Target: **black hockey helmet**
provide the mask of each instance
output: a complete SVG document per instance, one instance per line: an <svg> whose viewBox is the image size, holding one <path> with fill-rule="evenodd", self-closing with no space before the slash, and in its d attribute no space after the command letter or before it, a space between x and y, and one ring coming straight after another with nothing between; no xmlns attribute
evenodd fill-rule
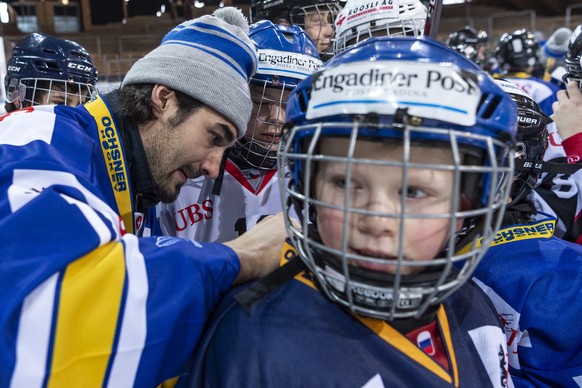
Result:
<svg viewBox="0 0 582 388"><path fill-rule="evenodd" d="M462 54L469 59L478 64L480 64L481 61L478 54L480 46L487 43L488 39L488 34L484 31L477 31L474 27L467 26L462 29L452 32L448 37L446 41L446 45Z"/></svg>
<svg viewBox="0 0 582 388"><path fill-rule="evenodd" d="M533 33L525 29L521 29L510 33L505 33L501 36L497 46L495 49L494 54L499 64L500 68L506 72L522 71L535 65L537 61L537 53L539 45Z"/></svg>
<svg viewBox="0 0 582 388"><path fill-rule="evenodd" d="M496 81L518 106L518 130L515 138L516 144L516 159L522 159L533 163L542 161L548 145L548 131L547 126L552 120L546 115L545 115L535 100L532 98L517 85L505 79L498 79ZM511 196L513 200L517 202L521 199L526 197L534 186L539 176L539 172L527 167L522 169L518 168L514 178Z"/></svg>

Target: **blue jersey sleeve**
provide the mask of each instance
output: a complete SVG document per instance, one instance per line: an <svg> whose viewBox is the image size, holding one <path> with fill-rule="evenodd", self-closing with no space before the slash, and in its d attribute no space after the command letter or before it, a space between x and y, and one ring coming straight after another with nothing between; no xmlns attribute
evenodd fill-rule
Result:
<svg viewBox="0 0 582 388"><path fill-rule="evenodd" d="M71 127L68 135L49 128L45 131L37 121L39 132L11 131L10 126L0 125L0 280L0 329L3 335L0 339L0 387L90 385L132 387L152 387L178 374L195 346L208 315L232 284L240 269L237 255L228 247L218 244L205 244L168 237L139 238L132 234L124 234L119 216L95 177L103 174L96 171L98 165L83 159L78 167L71 161L76 150L91 151L92 141ZM68 148L73 138L80 144L74 149ZM41 120L50 123L51 115L49 111ZM18 113L32 120L35 116Z"/></svg>

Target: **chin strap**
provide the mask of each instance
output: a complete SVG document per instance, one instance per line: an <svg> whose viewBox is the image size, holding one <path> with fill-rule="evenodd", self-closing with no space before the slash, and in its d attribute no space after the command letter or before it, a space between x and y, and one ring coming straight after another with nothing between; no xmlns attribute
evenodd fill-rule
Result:
<svg viewBox="0 0 582 388"><path fill-rule="evenodd" d="M223 155L223 156L220 167L218 176L215 178L214 183L212 190L212 195L214 195L219 196L220 194L223 180L226 163L228 158L230 149L226 149Z"/></svg>
<svg viewBox="0 0 582 388"><path fill-rule="evenodd" d="M531 171L539 173L545 172L550 173L562 174L571 175L575 173L582 168L582 164L578 164L560 163L540 161L536 160L516 159L515 162L515 169L521 171Z"/></svg>
<svg viewBox="0 0 582 388"><path fill-rule="evenodd" d="M295 255L291 260L268 275L258 280L251 285L240 292L234 297L239 304L247 310L251 309L252 305L264 299L266 296L294 278L299 273L306 269L305 263L300 259L298 255Z"/></svg>

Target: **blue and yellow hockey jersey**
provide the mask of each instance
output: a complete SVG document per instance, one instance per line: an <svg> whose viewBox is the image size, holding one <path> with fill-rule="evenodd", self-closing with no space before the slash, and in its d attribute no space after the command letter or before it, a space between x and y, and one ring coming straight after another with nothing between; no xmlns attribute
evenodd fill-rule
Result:
<svg viewBox="0 0 582 388"><path fill-rule="evenodd" d="M556 222L554 218L546 218L540 213L537 220L530 223L507 226L498 232L494 241L474 273L475 281L490 297L501 318L507 339L510 369L516 387L582 387L582 329L579 321L582 316L582 246L568 242L553 236Z"/></svg>
<svg viewBox="0 0 582 388"><path fill-rule="evenodd" d="M224 245L199 243L168 237L139 238L124 229L133 227L133 206L123 146L108 113L94 117L84 107L42 106L17 111L0 118L0 306L0 387L72 387L77 386L152 387L178 374L195 346L208 314L232 283L239 271L239 262L235 253Z"/></svg>

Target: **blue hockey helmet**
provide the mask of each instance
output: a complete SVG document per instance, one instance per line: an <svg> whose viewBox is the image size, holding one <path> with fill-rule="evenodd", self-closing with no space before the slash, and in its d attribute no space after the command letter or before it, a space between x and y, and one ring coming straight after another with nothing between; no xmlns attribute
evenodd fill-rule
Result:
<svg viewBox="0 0 582 388"><path fill-rule="evenodd" d="M53 86L60 85L60 88L65 95L74 93L80 95L80 102L86 101L95 90L98 72L85 48L73 41L61 39L40 33L32 33L17 43L12 50L12 55L7 64L7 73L4 81L8 103L18 102L20 107L34 105L41 103L36 98L39 92L50 92Z"/></svg>
<svg viewBox="0 0 582 388"><path fill-rule="evenodd" d="M298 83L320 67L323 63L319 59L316 47L311 38L299 26L290 26L278 25L266 20L252 24L249 28L249 37L254 44L257 51L258 61L257 73L251 78L251 83L260 84L266 83L270 86L283 86L289 89L295 88Z"/></svg>
<svg viewBox="0 0 582 388"><path fill-rule="evenodd" d="M289 236L321 288L330 299L358 314L383 319L418 317L437 308L439 303L468 280L500 227L504 208L508 200L513 179L513 145L517 124L517 106L491 77L463 55L428 37L384 37L368 39L333 58L318 71L299 84L288 99L286 129L278 160L281 191L285 192L290 204L286 224ZM388 171L397 167L401 170L400 194L421 191L416 184L408 184L408 176L413 170L446 171L453 175L452 194L448 211L423 213L418 210L408 210L404 194L398 208L388 213L368 205L357 207L350 202L351 195L359 195L350 174L364 165L379 166ZM441 250L433 260L410 260L403 243L412 236L404 234L404 223L419 220L449 220ZM359 217L372 217L378 220L393 219L399 233L391 247L379 248L383 252L390 252L389 257L351 248L350 238L352 223L358 223ZM325 202L315 195L320 180L317 172L326 163L344 165L337 177L337 185L345 193L339 203ZM396 145L402 154L401 161L373 159L371 155L353 156L359 145L370 141ZM324 211L339 215L340 231L332 248L321 239L317 217ZM451 154L450 162L436 163L411 159L412 147L439 148ZM465 250L457 251L460 239L469 232L478 235ZM341 138L345 147L331 150L322 146L322 141ZM282 166L288 166L292 180L287 184ZM291 221L293 212L302 218L299 226ZM372 270L371 266L382 267L393 266L393 271Z"/></svg>
<svg viewBox="0 0 582 388"><path fill-rule="evenodd" d="M289 92L297 86L299 82L321 67L322 62L319 58L314 42L300 27L278 25L267 20L263 20L251 25L249 29L249 37L254 44L257 51L258 64L256 73L250 78L251 97L253 101L253 109L250 121L245 136L237 142L231 152L253 167L261 169L271 170L276 168L276 154L282 126L284 122L285 105Z"/></svg>

